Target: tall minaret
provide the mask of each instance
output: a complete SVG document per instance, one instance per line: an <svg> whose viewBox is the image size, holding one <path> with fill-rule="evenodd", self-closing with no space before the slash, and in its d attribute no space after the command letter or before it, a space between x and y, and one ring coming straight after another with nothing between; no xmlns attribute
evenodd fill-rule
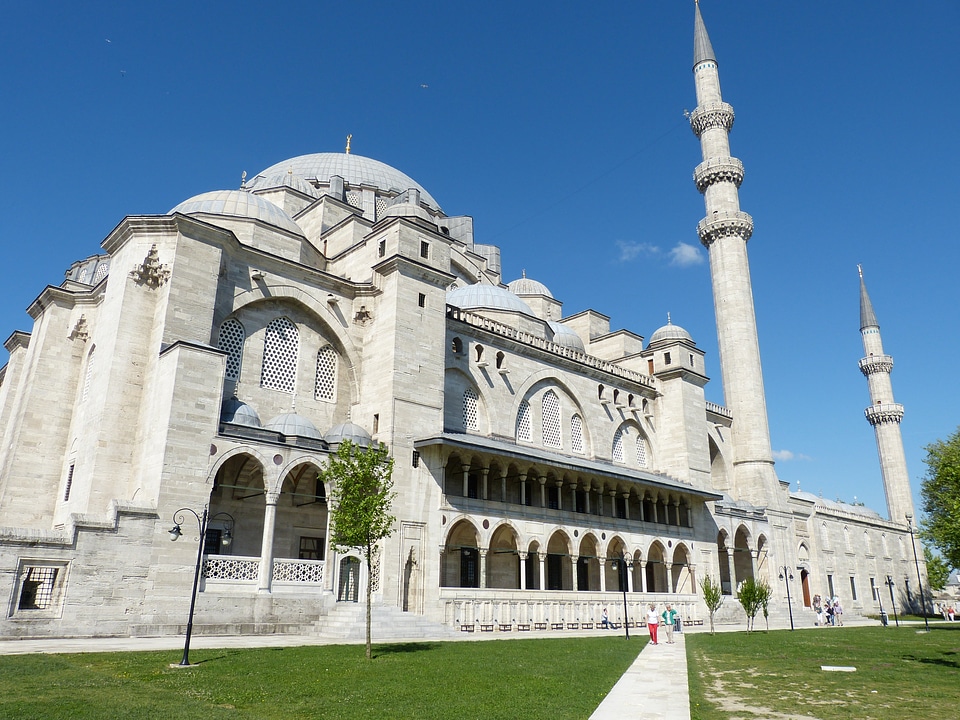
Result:
<svg viewBox="0 0 960 720"><path fill-rule="evenodd" d="M709 254L719 347L720 362L725 402L733 414L732 436L733 456L733 490L738 499L773 507L782 507L785 499L774 469L766 408L757 330L746 246L753 230L752 217L740 210L738 192L744 173L742 162L730 156L728 135L734 121L734 109L722 100L717 61L697 3L695 11L694 72L698 105L690 116L691 127L701 142L703 161L694 171L694 179L705 200L706 216L698 225L699 237Z"/></svg>
<svg viewBox="0 0 960 720"><path fill-rule="evenodd" d="M914 515L912 496L900 428L900 423L904 413L902 404L895 403L890 376L893 366L893 357L884 354L879 325L863 279L862 269L858 266L860 281L860 317L861 333L865 356L859 362L860 369L868 381L871 405L865 409L866 420L874 427L890 521L904 523L906 514Z"/></svg>

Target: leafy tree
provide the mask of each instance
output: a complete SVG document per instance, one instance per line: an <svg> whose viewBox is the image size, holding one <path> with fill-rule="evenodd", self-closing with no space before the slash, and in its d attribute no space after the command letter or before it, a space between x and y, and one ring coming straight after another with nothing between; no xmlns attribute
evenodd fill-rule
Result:
<svg viewBox="0 0 960 720"><path fill-rule="evenodd" d="M922 537L933 545L941 554L947 566L955 568L960 567L960 427L945 441L939 440L925 447L927 454L924 461L927 466L927 472L921 486L921 496L926 517L922 524Z"/></svg>
<svg viewBox="0 0 960 720"><path fill-rule="evenodd" d="M944 560L940 556L936 555L924 544L923 551L927 572L927 577L931 591L941 591L946 587L950 575L951 569Z"/></svg>
<svg viewBox="0 0 960 720"><path fill-rule="evenodd" d="M701 579L699 584L703 594L704 601L709 613L710 629L711 634L715 634L714 623L714 617L717 610L722 606L724 599L721 583L713 579L713 577L708 575Z"/></svg>
<svg viewBox="0 0 960 720"><path fill-rule="evenodd" d="M331 545L340 551L359 548L366 561L367 572L366 595L366 659L371 659L371 597L372 561L377 543L391 535L396 518L389 513L396 494L393 490L392 472L394 464L386 446L381 444L363 448L346 440L340 444L336 454L329 457L327 467L319 473L321 480L330 483Z"/></svg>
<svg viewBox="0 0 960 720"><path fill-rule="evenodd" d="M753 631L756 614L767 604L768 605L771 594L771 589L765 581L758 581L752 578L748 578L739 584L737 591L737 597L747 616L747 632Z"/></svg>

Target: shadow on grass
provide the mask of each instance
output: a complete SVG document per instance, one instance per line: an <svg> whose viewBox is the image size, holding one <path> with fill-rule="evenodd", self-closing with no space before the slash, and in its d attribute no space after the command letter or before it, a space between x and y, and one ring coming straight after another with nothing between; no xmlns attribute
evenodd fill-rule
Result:
<svg viewBox="0 0 960 720"><path fill-rule="evenodd" d="M373 646L372 651L374 656L391 654L410 653L428 651L437 649L439 645L435 643L395 643L397 644L379 645Z"/></svg>

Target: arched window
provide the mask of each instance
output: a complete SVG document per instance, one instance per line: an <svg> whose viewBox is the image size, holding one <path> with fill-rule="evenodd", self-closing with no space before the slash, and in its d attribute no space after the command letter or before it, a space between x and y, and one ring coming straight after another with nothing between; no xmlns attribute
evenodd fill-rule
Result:
<svg viewBox="0 0 960 720"><path fill-rule="evenodd" d="M821 544L823 549L829 549L829 534L826 522L821 523Z"/></svg>
<svg viewBox="0 0 960 720"><path fill-rule="evenodd" d="M499 370L504 368L505 354L501 351L496 353L496 368Z"/></svg>
<svg viewBox="0 0 960 720"><path fill-rule="evenodd" d="M573 452L580 453L584 452L583 426L582 419L579 415L576 414L571 417L571 448Z"/></svg>
<svg viewBox="0 0 960 720"><path fill-rule="evenodd" d="M559 400L557 394L552 390L548 390L544 395L542 401L542 428L543 442L546 446L558 448L562 447L561 431L560 410Z"/></svg>
<svg viewBox="0 0 960 720"><path fill-rule="evenodd" d="M647 447L646 440L641 434L636 441L636 451L637 463L640 468L647 468Z"/></svg>
<svg viewBox="0 0 960 720"><path fill-rule="evenodd" d="M452 351L455 355L461 353L463 348L461 339L458 337L454 337L452 341Z"/></svg>
<svg viewBox="0 0 960 720"><path fill-rule="evenodd" d="M625 429L621 426L615 433L613 441L612 458L614 462L625 463L624 448L624 439Z"/></svg>
<svg viewBox="0 0 960 720"><path fill-rule="evenodd" d="M88 396L91 382L94 364L96 346L92 346L88 354L87 363L86 367L82 392L81 402L85 402Z"/></svg>
<svg viewBox="0 0 960 720"><path fill-rule="evenodd" d="M519 406L516 424L516 434L517 440L532 441L532 427L530 413L530 406L526 401L522 401Z"/></svg>
<svg viewBox="0 0 960 720"><path fill-rule="evenodd" d="M316 400L334 401L336 392L337 362L337 355L332 346L328 345L319 350L317 356L315 395Z"/></svg>
<svg viewBox="0 0 960 720"><path fill-rule="evenodd" d="M279 317L270 322L265 333L261 378L261 386L291 393L295 390L296 371L299 349L299 337L297 329L291 321L284 317Z"/></svg>
<svg viewBox="0 0 960 720"><path fill-rule="evenodd" d="M107 276L109 269L109 263L105 261L99 264L96 269L93 276L92 283L94 285L98 284L103 278Z"/></svg>
<svg viewBox="0 0 960 720"><path fill-rule="evenodd" d="M479 429L478 418L478 395L472 388L468 388L464 391L463 398L463 424L465 429L471 431L476 431Z"/></svg>
<svg viewBox="0 0 960 720"><path fill-rule="evenodd" d="M227 352L225 379L230 380L238 380L240 375L243 348L245 337L245 332L242 324L233 317L223 322L220 327L218 341L218 348Z"/></svg>
<svg viewBox="0 0 960 720"><path fill-rule="evenodd" d="M870 536L868 531L864 529L863 538L863 549L867 555L871 555L873 551L872 552L872 548Z"/></svg>

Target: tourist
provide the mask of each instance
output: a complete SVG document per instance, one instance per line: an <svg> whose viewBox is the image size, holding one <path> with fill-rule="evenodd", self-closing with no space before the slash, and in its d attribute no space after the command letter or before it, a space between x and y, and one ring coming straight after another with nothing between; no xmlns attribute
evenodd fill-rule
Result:
<svg viewBox="0 0 960 720"><path fill-rule="evenodd" d="M610 624L609 623L608 611L605 606L602 611L601 626L603 628L609 628Z"/></svg>
<svg viewBox="0 0 960 720"><path fill-rule="evenodd" d="M660 619L658 615L654 604L650 604L647 616L647 626L651 641L653 645L658 645L658 636L657 632Z"/></svg>
<svg viewBox="0 0 960 720"><path fill-rule="evenodd" d="M661 615L666 633L667 643L670 644L674 644L673 634L675 629L675 624L679 619L679 613L675 610L673 610L671 604L667 602L665 611Z"/></svg>
<svg viewBox="0 0 960 720"><path fill-rule="evenodd" d="M835 597L833 601L833 607L835 624L839 626L843 626L843 619L842 621L843 610L839 598Z"/></svg>
<svg viewBox="0 0 960 720"><path fill-rule="evenodd" d="M827 622L830 626L835 626L835 616L832 602L829 598L824 600L825 611Z"/></svg>
<svg viewBox="0 0 960 720"><path fill-rule="evenodd" d="M949 619L950 622L953 622L955 618L955 609L953 605L951 604L948 608L947 612Z"/></svg>
<svg viewBox="0 0 960 720"><path fill-rule="evenodd" d="M823 610L821 596L817 593L813 599L813 607L815 614L815 626L822 626L824 622Z"/></svg>

